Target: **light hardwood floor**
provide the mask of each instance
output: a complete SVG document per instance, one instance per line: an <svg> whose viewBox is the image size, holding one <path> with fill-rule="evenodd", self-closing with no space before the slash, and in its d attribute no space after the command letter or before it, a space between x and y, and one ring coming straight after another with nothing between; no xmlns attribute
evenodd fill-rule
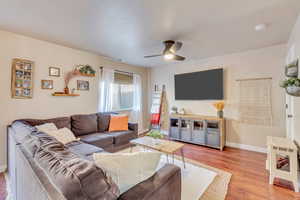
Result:
<svg viewBox="0 0 300 200"><path fill-rule="evenodd" d="M226 200L300 200L300 193L293 192L291 184L283 181L275 180L275 186L268 184L268 172L265 167L266 154L225 147L223 152L213 149L190 144L186 144L184 147L184 153L186 157L217 168L225 170L233 174L229 187L228 194ZM278 185L283 187L276 186Z"/></svg>

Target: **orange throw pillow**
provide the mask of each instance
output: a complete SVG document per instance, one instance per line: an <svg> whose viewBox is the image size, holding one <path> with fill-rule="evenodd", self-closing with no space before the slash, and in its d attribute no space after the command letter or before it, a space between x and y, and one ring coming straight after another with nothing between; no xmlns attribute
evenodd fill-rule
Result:
<svg viewBox="0 0 300 200"><path fill-rule="evenodd" d="M128 116L124 115L111 115L109 127L109 132L114 131L127 131L128 129Z"/></svg>

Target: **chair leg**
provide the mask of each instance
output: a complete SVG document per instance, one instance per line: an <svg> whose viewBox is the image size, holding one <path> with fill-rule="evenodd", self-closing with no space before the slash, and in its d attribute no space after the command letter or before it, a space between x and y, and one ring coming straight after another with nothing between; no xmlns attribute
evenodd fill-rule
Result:
<svg viewBox="0 0 300 200"><path fill-rule="evenodd" d="M274 180L274 176L271 176L270 174L269 180L269 184L273 185Z"/></svg>
<svg viewBox="0 0 300 200"><path fill-rule="evenodd" d="M294 190L295 192L299 192L298 180L294 180L293 182Z"/></svg>

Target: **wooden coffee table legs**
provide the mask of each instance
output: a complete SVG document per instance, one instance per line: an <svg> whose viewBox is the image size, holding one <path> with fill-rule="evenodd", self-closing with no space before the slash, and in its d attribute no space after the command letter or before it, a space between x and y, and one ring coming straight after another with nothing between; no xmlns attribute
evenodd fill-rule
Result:
<svg viewBox="0 0 300 200"><path fill-rule="evenodd" d="M185 169L186 167L186 165L184 155L183 149L181 147L181 150L180 150L182 162L184 166ZM174 153L172 153L172 161L174 165ZM167 161L169 164L168 153L167 155Z"/></svg>
<svg viewBox="0 0 300 200"><path fill-rule="evenodd" d="M184 168L186 168L185 160L184 155L183 148L180 149L181 153L182 161L184 165Z"/></svg>

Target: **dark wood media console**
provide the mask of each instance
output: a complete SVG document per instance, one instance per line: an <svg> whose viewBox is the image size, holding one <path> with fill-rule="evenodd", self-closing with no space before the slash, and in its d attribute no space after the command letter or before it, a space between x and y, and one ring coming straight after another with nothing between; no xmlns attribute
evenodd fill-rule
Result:
<svg viewBox="0 0 300 200"><path fill-rule="evenodd" d="M216 117L196 115L186 115L172 114L170 117L170 123L169 138L175 140L196 144L201 145L207 146L219 149L222 151L225 145L225 140L226 136L225 129L225 119Z"/></svg>

